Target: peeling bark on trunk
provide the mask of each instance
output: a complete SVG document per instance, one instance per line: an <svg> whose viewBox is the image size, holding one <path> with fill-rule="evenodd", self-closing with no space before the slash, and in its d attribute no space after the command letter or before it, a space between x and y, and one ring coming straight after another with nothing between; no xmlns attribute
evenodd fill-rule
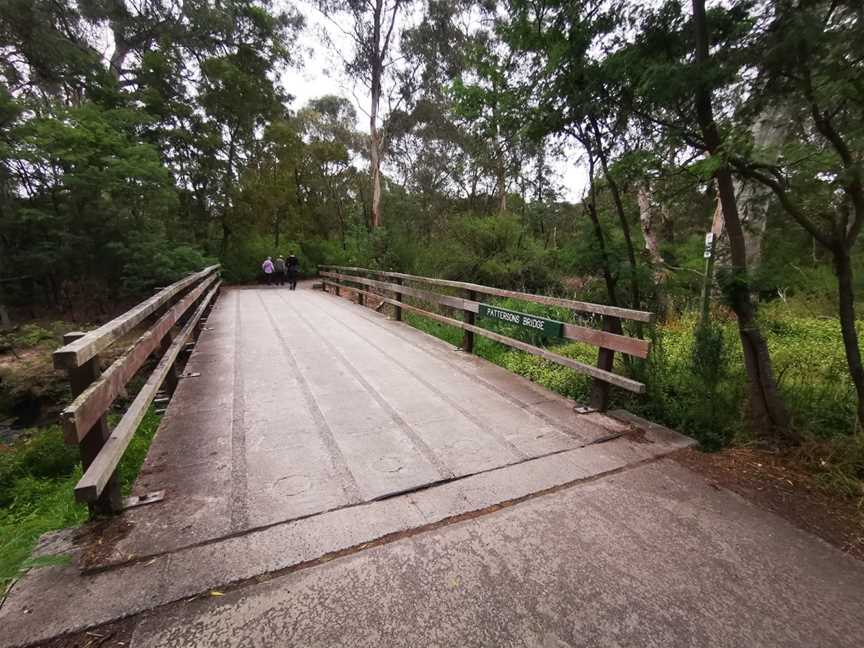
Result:
<svg viewBox="0 0 864 648"><path fill-rule="evenodd" d="M650 186L646 183L638 186L637 197L640 213L640 225L645 243L645 248L652 266L659 316L664 320L670 307L665 285L666 281L665 262L660 251L657 236L657 224L658 210L650 201Z"/></svg>
<svg viewBox="0 0 864 648"><path fill-rule="evenodd" d="M745 250L748 267L753 271L761 264L763 241L767 225L768 214L773 198L773 192L763 184L735 177L734 188L744 238ZM770 107L758 116L751 129L754 145L759 150L776 150L788 136L791 120L789 116L778 108ZM731 267L731 258L728 237L722 235L717 244L717 264L721 267Z"/></svg>
<svg viewBox="0 0 864 648"><path fill-rule="evenodd" d="M381 179L380 164L381 160L380 151L380 141L378 129L374 125L376 118L372 117L372 133L370 137L370 169L371 191L371 220L370 225L373 230L381 225L381 209L380 205L381 197ZM373 114L377 114L376 110Z"/></svg>

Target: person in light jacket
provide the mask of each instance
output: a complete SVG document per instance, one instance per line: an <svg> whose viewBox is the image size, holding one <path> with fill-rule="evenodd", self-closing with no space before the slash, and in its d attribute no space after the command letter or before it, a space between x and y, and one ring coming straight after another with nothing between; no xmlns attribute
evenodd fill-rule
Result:
<svg viewBox="0 0 864 648"><path fill-rule="evenodd" d="M262 269L265 275L265 281L267 285L271 285L273 280L274 270L274 265L269 255L262 264Z"/></svg>

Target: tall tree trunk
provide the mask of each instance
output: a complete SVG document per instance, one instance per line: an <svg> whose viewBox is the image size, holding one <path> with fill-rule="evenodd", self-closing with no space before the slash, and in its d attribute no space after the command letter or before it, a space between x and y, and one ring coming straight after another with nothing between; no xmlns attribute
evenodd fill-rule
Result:
<svg viewBox="0 0 864 648"><path fill-rule="evenodd" d="M727 295L738 320L739 336L741 340L745 367L747 372L753 430L763 436L767 433L791 441L799 441L798 437L791 428L788 412L778 390L766 341L762 335L756 317L756 310L751 298L747 274L746 249L736 201L733 179L728 166L724 164L715 173L725 225L729 235L732 275L726 289ZM718 156L723 142L713 117L712 89L708 83L700 80L696 85L695 101L697 117L708 154ZM695 61L702 75L706 75L709 58L709 39L704 0L692 0L695 43Z"/></svg>
<svg viewBox="0 0 864 648"><path fill-rule="evenodd" d="M503 148L496 135L496 143L495 152L496 158L495 162L496 184L496 193L498 197L498 215L503 214L507 208L507 194L505 162L505 157Z"/></svg>
<svg viewBox="0 0 864 648"><path fill-rule="evenodd" d="M380 207L381 193L381 186L380 171L382 147L382 134L378 127L378 117L382 92L383 63L381 48L383 5L383 0L375 0L373 15L373 29L372 44L374 48L374 54L371 61L371 81L370 94L371 98L370 121L370 171L371 193L371 215L370 225L373 230L381 225L381 211Z"/></svg>
<svg viewBox="0 0 864 648"><path fill-rule="evenodd" d="M230 137L228 157L225 176L223 180L223 201L221 218L222 222L222 239L220 245L220 256L224 256L227 252L231 229L228 223L229 201L229 197L233 176L233 169L236 152L236 129L230 132Z"/></svg>
<svg viewBox="0 0 864 648"><path fill-rule="evenodd" d="M664 321L669 310L669 301L665 286L666 280L665 263L659 248L656 231L657 227L657 209L651 204L650 195L650 186L647 182L638 186L637 197L640 213L640 225L645 243L645 247L652 265L659 315Z"/></svg>
<svg viewBox="0 0 864 648"><path fill-rule="evenodd" d="M375 125L376 117L371 118L371 127L372 133L370 138L371 142L370 147L370 169L371 191L371 228L374 229L381 225L381 209L380 205L381 197L381 189L380 166L381 161L380 150L380 133Z"/></svg>
<svg viewBox="0 0 864 648"><path fill-rule="evenodd" d="M586 204L586 210L591 221L601 260L602 272L606 287L609 304L614 306L618 304L616 285L617 281L612 272L605 241L605 236L596 209L596 185L594 180L595 172L595 162L593 154L588 150L589 174L589 198Z"/></svg>
<svg viewBox="0 0 864 648"><path fill-rule="evenodd" d="M773 199L773 194L770 188L761 183L736 177L734 181L735 192L744 238L747 263L751 270L758 268L761 263L763 240L767 225L768 212ZM754 147L763 151L774 151L788 138L792 118L786 110L770 105L758 115L751 127ZM730 254L727 236L721 236L717 243L717 266L730 267Z"/></svg>
<svg viewBox="0 0 864 648"><path fill-rule="evenodd" d="M851 257L847 249L839 247L835 252L834 260L838 283L839 313L844 349L850 374L857 394L857 417L859 430L864 431L864 367L862 363L859 341L856 326L856 321L854 303L854 287Z"/></svg>

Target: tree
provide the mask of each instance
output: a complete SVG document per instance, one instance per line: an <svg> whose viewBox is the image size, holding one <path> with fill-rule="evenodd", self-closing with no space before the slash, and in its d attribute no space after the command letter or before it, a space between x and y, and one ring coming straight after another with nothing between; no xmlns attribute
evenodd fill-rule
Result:
<svg viewBox="0 0 864 648"><path fill-rule="evenodd" d="M864 367L856 328L855 299L852 253L864 224L864 128L860 106L864 105L864 89L860 83L864 46L861 36L864 22L859 2L781 1L774 4L753 46L751 63L761 71L751 90L751 101L742 111L743 115L771 112L792 116L792 138L779 143L747 138L732 158L733 166L746 180L757 182L772 191L785 213L831 254L837 281L838 306L845 355L858 400L857 410L858 426L864 430Z"/></svg>
<svg viewBox="0 0 864 648"><path fill-rule="evenodd" d="M510 160L515 162L521 114L524 110L523 94L511 81L515 68L513 56L501 43L485 33L478 36L469 52L467 70L453 84L454 109L457 115L462 118L464 126L479 140L488 143L485 148L489 151L487 165L491 167L495 180L495 192L498 214L504 213L507 209L508 180L515 174Z"/></svg>
<svg viewBox="0 0 864 648"><path fill-rule="evenodd" d="M724 281L724 290L738 318L739 330L749 380L751 413L756 424L770 430L782 438L795 439L796 435L790 426L789 416L778 390L766 341L758 326L747 277L747 263L745 241L737 206L732 171L724 156L724 139L714 118L713 89L710 48L711 41L704 0L693 0L693 22L695 49L694 65L699 74L696 79L695 102L696 117L706 151L714 169L713 176L716 182L725 225L728 233L732 266L731 271Z"/></svg>
<svg viewBox="0 0 864 648"><path fill-rule="evenodd" d="M381 166L387 138L387 130L381 124L386 121L386 115L382 116L381 101L385 94L385 84L397 61L396 51L398 47L397 18L412 0L321 0L319 5L323 13L337 24L334 15L347 14L352 20L352 30L341 30L343 35L352 41L354 48L353 57L345 62L346 72L352 77L362 82L370 93L370 108L368 114L370 132L369 145L371 200L370 226L374 229L381 225ZM388 94L388 108L393 111L393 97Z"/></svg>

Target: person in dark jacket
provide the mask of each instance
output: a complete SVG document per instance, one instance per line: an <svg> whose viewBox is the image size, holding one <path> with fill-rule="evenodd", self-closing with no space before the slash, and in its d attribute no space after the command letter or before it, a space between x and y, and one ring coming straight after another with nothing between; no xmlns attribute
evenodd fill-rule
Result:
<svg viewBox="0 0 864 648"><path fill-rule="evenodd" d="M290 291L296 289L299 271L299 259L293 254L289 254L286 261L287 274Z"/></svg>
<svg viewBox="0 0 864 648"><path fill-rule="evenodd" d="M275 280L278 286L285 286L286 272L286 263L284 258L280 254L277 258L274 263L275 275Z"/></svg>

